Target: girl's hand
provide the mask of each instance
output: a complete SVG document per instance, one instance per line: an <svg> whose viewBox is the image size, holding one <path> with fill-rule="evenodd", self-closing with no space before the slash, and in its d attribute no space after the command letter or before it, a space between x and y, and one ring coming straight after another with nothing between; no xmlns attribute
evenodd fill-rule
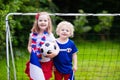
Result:
<svg viewBox="0 0 120 80"><path fill-rule="evenodd" d="M46 57L53 58L57 55L54 51L52 52L50 52L46 54Z"/></svg>

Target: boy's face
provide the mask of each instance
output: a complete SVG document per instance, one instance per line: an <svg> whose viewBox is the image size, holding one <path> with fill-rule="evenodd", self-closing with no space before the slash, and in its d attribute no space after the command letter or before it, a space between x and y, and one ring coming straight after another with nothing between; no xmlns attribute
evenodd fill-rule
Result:
<svg viewBox="0 0 120 80"><path fill-rule="evenodd" d="M70 29L68 28L70 27L66 27L64 24L60 29L59 32L59 36L63 38L67 38L70 37L71 33Z"/></svg>
<svg viewBox="0 0 120 80"><path fill-rule="evenodd" d="M38 27L43 30L47 30L46 29L48 26L48 19L47 15L40 15L38 19Z"/></svg>

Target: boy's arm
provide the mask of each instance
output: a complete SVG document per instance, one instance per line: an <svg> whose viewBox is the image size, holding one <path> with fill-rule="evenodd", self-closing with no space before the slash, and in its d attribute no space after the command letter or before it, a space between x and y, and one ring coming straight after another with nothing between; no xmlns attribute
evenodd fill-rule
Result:
<svg viewBox="0 0 120 80"><path fill-rule="evenodd" d="M72 57L73 61L73 71L76 72L77 68L77 54L75 52Z"/></svg>

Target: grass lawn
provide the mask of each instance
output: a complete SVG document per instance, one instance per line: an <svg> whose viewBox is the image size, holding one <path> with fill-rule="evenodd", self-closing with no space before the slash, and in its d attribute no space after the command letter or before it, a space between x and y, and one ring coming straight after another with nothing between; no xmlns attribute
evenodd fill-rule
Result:
<svg viewBox="0 0 120 80"><path fill-rule="evenodd" d="M75 79L78 80L120 80L120 44L115 42L83 42L77 41L75 42L79 51L77 54L78 56L78 69L76 73L75 74ZM17 72L17 80L29 80L26 74L24 73L25 65L29 58L29 53L27 51L23 50L14 50L16 70ZM1 57L0 60L0 73L1 71L0 78L2 80L7 80L6 62L6 59ZM13 80L13 69L10 61L11 68L10 66L10 74L11 80ZM54 80L53 78L50 80Z"/></svg>

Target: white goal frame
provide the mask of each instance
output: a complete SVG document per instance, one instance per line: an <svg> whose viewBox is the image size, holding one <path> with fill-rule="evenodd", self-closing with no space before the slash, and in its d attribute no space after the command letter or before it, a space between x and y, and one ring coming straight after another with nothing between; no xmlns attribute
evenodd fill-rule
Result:
<svg viewBox="0 0 120 80"><path fill-rule="evenodd" d="M33 16L37 14L35 13L11 13L7 14L5 21L6 23L6 55L7 69L7 80L10 80L10 67L9 60L10 62L9 56L10 58L10 52L11 54L12 62L14 73L14 80L17 80L16 74L16 70L14 60L13 52L11 38L10 31L10 27L8 21L9 23L9 16L15 15L16 17L17 15L21 16L19 15L24 16L22 15L26 16L30 16L33 15ZM82 14L78 13L53 13L48 15L55 16L120 16L120 14L100 14L86 13Z"/></svg>

